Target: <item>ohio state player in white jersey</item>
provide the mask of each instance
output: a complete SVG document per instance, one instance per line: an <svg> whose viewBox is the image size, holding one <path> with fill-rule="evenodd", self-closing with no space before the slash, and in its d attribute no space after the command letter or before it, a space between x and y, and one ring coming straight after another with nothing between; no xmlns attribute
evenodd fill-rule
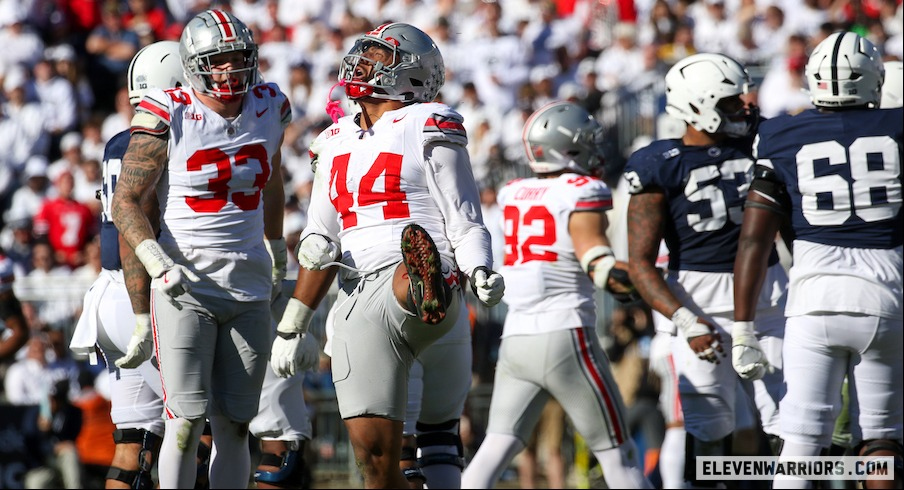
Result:
<svg viewBox="0 0 904 490"><path fill-rule="evenodd" d="M159 463L160 487L189 488L195 482L195 454L206 417L209 421L214 441L210 469L210 487L230 487L249 477L248 423L257 413L270 339L270 297L285 268L285 242L282 236L284 197L280 168L280 149L283 131L291 117L288 100L274 84L257 84L257 48L247 26L225 11L211 10L200 13L187 23L180 41L180 56L189 88L150 91L139 104L131 126L132 135L113 202L113 222L153 280L151 306L153 337L164 390L166 429ZM142 361L150 356L151 335L138 323L125 362ZM148 217L158 211L142 209L143 197L157 189L161 230L156 240ZM125 267L127 285L145 276L141 268ZM129 295L146 294L129 285Z"/></svg>
<svg viewBox="0 0 904 490"><path fill-rule="evenodd" d="M605 212L613 207L610 189L594 175L601 169L602 128L581 106L568 102L553 102L536 111L526 122L523 137L530 165L538 177L511 181L497 195L505 219L505 262L502 273L511 289L504 299L509 308L504 325L490 409L487 436L463 474L463 488L492 488L515 455L524 449L549 397L558 400L601 464L608 488L653 488L639 466L637 450L624 423L625 406L595 332L596 310L593 296L596 287L627 294L631 286L617 277L626 277L626 263L617 263L605 234L608 224Z"/></svg>
<svg viewBox="0 0 904 490"><path fill-rule="evenodd" d="M459 275L467 274L479 299L488 306L497 304L503 293L503 278L492 270L489 234L482 222L478 194L466 148L467 140L460 115L443 104L432 103L444 81L444 67L438 48L424 32L406 23L385 24L361 36L340 65L340 78L349 97L360 105L361 114L343 117L320 134L311 147L317 163L307 227L303 232L297 255L302 266L294 295L281 321L271 355L271 364L279 375L291 376L305 356L299 349L313 313L336 274L335 260L343 265L331 344L333 373L340 413L346 424L365 486L401 488L407 485L399 467L409 371L415 357L452 329L464 309ZM438 435L436 449L457 458L457 420L448 421L448 437Z"/></svg>

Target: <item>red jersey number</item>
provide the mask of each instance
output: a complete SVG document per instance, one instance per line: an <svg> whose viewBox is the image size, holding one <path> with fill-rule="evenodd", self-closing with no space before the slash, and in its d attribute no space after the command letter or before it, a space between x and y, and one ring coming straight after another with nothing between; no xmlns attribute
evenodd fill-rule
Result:
<svg viewBox="0 0 904 490"><path fill-rule="evenodd" d="M551 213L544 206L531 206L523 215L517 206L505 206L503 210L505 225L505 252L504 265L508 266L533 261L555 262L558 256L556 252L545 250L538 253L533 251L532 247L551 246L557 241L555 221ZM527 237L519 244L519 230L521 225L529 226L539 221L541 228L541 232Z"/></svg>
<svg viewBox="0 0 904 490"><path fill-rule="evenodd" d="M347 229L357 225L357 213L351 210L357 200L357 206L364 206L383 203L382 210L384 219L406 218L410 216L406 193L401 188L401 177L402 155L390 153L380 153L373 164L361 179L357 197L347 189L349 154L338 155L333 159L330 178L331 200L334 207L340 215L343 229ZM374 190L377 179L383 176L383 191Z"/></svg>
<svg viewBox="0 0 904 490"><path fill-rule="evenodd" d="M207 191L210 193L202 196L186 196L186 204L193 210L200 213L213 213L218 212L225 207L230 198L230 188L229 183L232 177L232 163L228 154L217 148L196 151L187 161L187 171L200 171L204 165L216 165L217 174L208 180ZM262 190L269 178L271 171L267 151L262 145L257 144L241 147L233 158L236 166L247 164L249 159L254 159L260 161L262 171L255 175L254 188L253 192L247 193L234 192L231 196L232 201L240 210L247 211L257 209L260 203Z"/></svg>

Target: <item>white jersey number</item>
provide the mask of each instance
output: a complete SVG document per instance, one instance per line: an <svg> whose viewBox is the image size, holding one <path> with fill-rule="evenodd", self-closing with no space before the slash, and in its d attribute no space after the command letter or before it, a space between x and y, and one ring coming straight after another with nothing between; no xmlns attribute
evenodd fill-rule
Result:
<svg viewBox="0 0 904 490"><path fill-rule="evenodd" d="M709 217L704 218L701 214L691 213L687 215L688 224L697 232L713 231L721 229L729 218L734 224L741 224L743 214L742 205L727 207L726 200L722 189L711 182L717 182L721 179L738 181L738 190L739 196L745 196L750 183L743 177L752 163L749 159L726 160L720 165L710 165L692 170L689 175L688 182L685 188L685 195L688 201L693 202L709 201L711 210Z"/></svg>
<svg viewBox="0 0 904 490"><path fill-rule="evenodd" d="M798 184L802 199L801 204L803 215L811 225L818 226L842 225L853 213L867 223L890 219L896 216L902 204L902 193L900 181L901 165L896 142L890 136L859 137L847 149L835 140L805 145L797 152ZM849 164L852 181L850 185L841 174L815 176L815 165L818 160L827 161L829 165L840 165ZM824 196L823 203L831 196L830 206L826 204L820 209L819 195Z"/></svg>

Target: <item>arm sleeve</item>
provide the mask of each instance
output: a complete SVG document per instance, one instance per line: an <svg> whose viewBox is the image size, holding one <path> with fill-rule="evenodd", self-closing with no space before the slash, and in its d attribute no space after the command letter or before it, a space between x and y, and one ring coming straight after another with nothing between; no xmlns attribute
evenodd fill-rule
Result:
<svg viewBox="0 0 904 490"><path fill-rule="evenodd" d="M493 265L489 234L483 223L477 186L472 173L469 156L464 146L448 142L438 142L425 146L425 162L428 168L427 177L427 187L434 198L445 221L446 233L452 245L458 265L469 276L477 266L482 266L492 269Z"/></svg>
<svg viewBox="0 0 904 490"><path fill-rule="evenodd" d="M327 237L334 242L339 243L338 235L340 230L337 212L330 199L329 191L330 187L330 170L328 166L315 170L312 192L307 217L307 224L301 235L301 239L311 234L319 234Z"/></svg>

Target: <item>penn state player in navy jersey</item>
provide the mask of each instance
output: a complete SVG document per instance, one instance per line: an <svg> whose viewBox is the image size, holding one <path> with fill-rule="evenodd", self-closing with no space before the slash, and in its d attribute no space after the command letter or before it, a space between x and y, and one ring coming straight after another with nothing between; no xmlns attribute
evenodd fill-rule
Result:
<svg viewBox="0 0 904 490"><path fill-rule="evenodd" d="M159 374L151 362L143 362L127 368L121 366L135 325L144 321L150 329L150 318L135 315L125 286L119 242L120 236L111 218L110 205L121 167L121 161L130 140L129 130L114 135L105 147L103 161L103 185L99 196L102 202L101 231L101 274L86 294L82 313L70 346L74 352L88 354L94 363L95 344L100 347L111 376L111 418L117 429L113 434L116 447L113 460L107 476L107 488L154 488L150 470L159 450L164 427L162 389ZM151 87L169 88L182 84L184 79L179 56L179 44L171 41L161 41L147 46L138 52L131 62L128 72L129 103L136 105Z"/></svg>
<svg viewBox="0 0 904 490"><path fill-rule="evenodd" d="M853 441L861 441L858 454L894 456L899 476L901 467L904 414L902 306L902 255L901 170L903 109L878 109L884 70L877 48L868 40L850 31L832 34L818 45L807 62L806 73L814 109L792 116L778 117L761 125L755 147L756 165L745 211L736 264L736 321L748 322L759 318L753 307L769 251L766 237L774 233L784 216L789 214L796 238L794 242L784 352L787 393L781 402L781 432L785 442L781 457L816 456L829 446L835 419L841 409L841 385L847 373L849 381ZM809 481L777 476L774 488L805 488ZM866 488L895 488L901 481L866 481Z"/></svg>
<svg viewBox="0 0 904 490"><path fill-rule="evenodd" d="M727 454L731 434L735 427L736 386L743 379L746 391L754 397L765 432L777 438L777 405L782 393L781 366L782 309L787 279L774 249L769 254L769 276L759 296L761 312L756 327L741 331L727 330L733 321L732 270L742 214L743 197L748 187L747 173L752 166L751 134L759 115L741 99L753 85L743 65L721 54L698 54L679 61L666 75L667 111L688 124L683 138L657 141L633 154L627 163L625 176L629 184L628 231L630 277L641 295L652 308L671 320L686 342L675 342L673 348L687 435L686 479L694 481L695 456L718 456ZM721 363L729 345L763 352L769 360L734 371L729 363ZM668 275L664 278L655 264L663 237L669 250Z"/></svg>

